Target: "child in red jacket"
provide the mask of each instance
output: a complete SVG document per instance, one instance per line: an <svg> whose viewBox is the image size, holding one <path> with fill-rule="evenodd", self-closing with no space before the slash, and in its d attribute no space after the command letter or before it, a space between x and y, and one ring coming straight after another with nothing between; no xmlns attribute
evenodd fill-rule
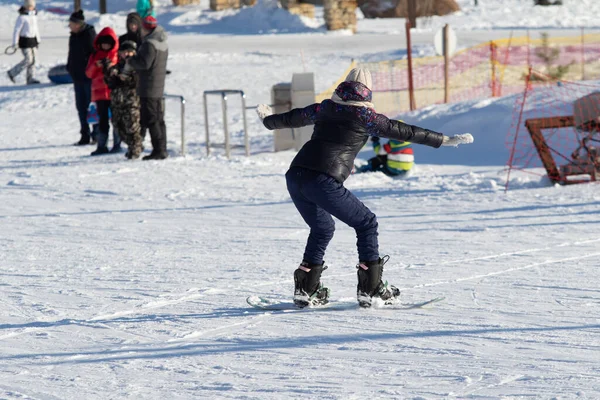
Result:
<svg viewBox="0 0 600 400"><path fill-rule="evenodd" d="M111 28L107 27L102 30L97 36L94 42L94 48L95 52L90 58L86 70L86 76L92 80L92 91L91 100L96 103L99 119L99 129L97 143L97 149L91 153L92 156L105 154L109 153L107 146L109 127L110 90L104 79L103 64L108 63L112 65L116 64L118 60L118 50L119 46L117 34ZM103 62L104 59L109 61Z"/></svg>

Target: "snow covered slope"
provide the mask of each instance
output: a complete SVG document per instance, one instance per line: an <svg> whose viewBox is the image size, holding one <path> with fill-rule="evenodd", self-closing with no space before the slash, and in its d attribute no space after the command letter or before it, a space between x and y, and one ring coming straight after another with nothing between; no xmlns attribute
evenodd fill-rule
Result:
<svg viewBox="0 0 600 400"><path fill-rule="evenodd" d="M379 217L381 252L392 256L384 277L401 288L406 303L443 295L447 300L429 309L406 311L364 310L270 313L250 309L244 301L248 295L292 295L292 274L300 260L308 231L287 195L283 176L294 153L271 153L272 138L249 113L252 153L248 159L238 151L227 161L218 147L206 158L201 93L206 89L239 88L248 92L248 103L268 102L270 86L304 69L299 49L303 47L305 68L316 72L317 89L324 89L344 71L352 57L393 52L399 45L395 35L365 33L351 37L318 33L256 36L172 35L167 91L187 97L188 157L179 157L179 117L176 103L167 103L170 158L162 162L127 162L121 154L91 159L90 148L72 147L78 135L71 87L49 85L43 77L49 67L66 59L66 32L46 32L37 70L45 83L33 89L14 85L0 73L0 399L306 399L402 399L599 398L600 294L596 281L600 246L600 193L598 184L554 188L535 176L513 173L510 192L503 192L505 158L495 153L505 137L510 98L429 108L405 118L452 132L470 130L475 136L474 155L446 147L430 154L417 147L417 169L411 178L397 181L378 174L353 175L346 183ZM323 276L335 300L353 300L356 286L355 232L340 223L325 259L330 267ZM215 142L222 140L219 103L211 104L210 128ZM241 142L241 114L232 105L230 126L237 144ZM0 56L0 70L5 71L18 58ZM16 7L0 3L0 19ZM4 45L11 27L3 23L0 32ZM475 41L488 33L474 32L469 39Z"/></svg>
<svg viewBox="0 0 600 400"><path fill-rule="evenodd" d="M557 7L533 6L533 0L480 0L478 6L474 6L474 0L457 0L462 10L449 16L420 19L418 32L428 32L435 31L447 23L458 31L489 30L536 29L553 30L560 29L599 28L600 24L596 17L600 12L600 2L593 0L563 0L565 6ZM259 0L257 6L238 10L210 11L208 0L204 0L198 5L176 7L168 0L157 0L158 21L173 33L184 34L192 33L230 35L293 33L325 34L322 8L318 6L315 20L292 15L279 8L274 0ZM86 14L92 23L98 23L103 26L112 25L122 26L127 13L135 8L136 0L107 0L107 7L110 14L100 17L98 13L98 0L83 0L82 4ZM57 30L67 25L65 22L74 2L66 0L37 0L38 8L47 32ZM358 34L388 33L404 35L404 19L395 19L372 20L363 18L359 10ZM0 0L0 6L3 10L0 17L3 28L12 26L16 17L16 10L22 2L14 0Z"/></svg>

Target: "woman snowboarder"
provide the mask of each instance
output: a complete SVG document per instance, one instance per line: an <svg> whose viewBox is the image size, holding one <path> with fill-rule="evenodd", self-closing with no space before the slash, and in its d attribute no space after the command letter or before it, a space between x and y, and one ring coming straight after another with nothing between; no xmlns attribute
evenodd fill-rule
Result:
<svg viewBox="0 0 600 400"><path fill-rule="evenodd" d="M307 107L273 115L269 105L258 105L257 112L265 127L270 130L315 125L312 137L299 151L286 174L287 187L295 206L309 227L310 231L302 262L294 273L295 288L294 303L299 307L328 303L329 290L320 283L321 274L325 268L323 260L326 248L333 236L335 227L332 215L356 230L359 261L357 267L358 273L357 299L361 307L370 307L374 296L389 304L400 294L398 289L382 281L383 266L390 256L379 257L378 244L378 225L376 217L357 197L344 187L343 183L351 173L355 158L370 136L383 137L437 148L443 145L453 146L474 141L470 133L448 137L436 132L390 119L376 112L371 101L372 77L367 69L355 68L337 88L331 99Z"/></svg>

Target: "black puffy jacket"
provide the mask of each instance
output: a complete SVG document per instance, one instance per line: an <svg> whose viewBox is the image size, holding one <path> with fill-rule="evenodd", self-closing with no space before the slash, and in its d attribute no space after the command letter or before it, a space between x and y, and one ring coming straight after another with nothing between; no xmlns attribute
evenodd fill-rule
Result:
<svg viewBox="0 0 600 400"><path fill-rule="evenodd" d="M71 76L74 82L79 83L89 81L85 73L89 58L94 51L94 41L96 37L95 27L85 24L79 32L75 33L72 32L69 41L69 49L67 66L67 70Z"/></svg>
<svg viewBox="0 0 600 400"><path fill-rule="evenodd" d="M300 167L321 172L329 175L340 182L344 182L351 173L356 156L365 144L370 136L375 136L410 142L435 147L440 147L443 141L443 135L439 133L415 126L392 120L370 108L338 104L330 100L326 100L319 104L314 104L302 109L294 109L286 113L272 115L265 118L263 122L267 129L295 128L314 124L314 131L312 137L301 149L292 162L291 167Z"/></svg>

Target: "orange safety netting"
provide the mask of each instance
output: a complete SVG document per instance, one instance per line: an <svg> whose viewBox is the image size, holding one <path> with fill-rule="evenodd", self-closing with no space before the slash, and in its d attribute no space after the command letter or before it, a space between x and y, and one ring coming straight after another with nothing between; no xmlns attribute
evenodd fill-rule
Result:
<svg viewBox="0 0 600 400"><path fill-rule="evenodd" d="M584 35L579 36L542 39L532 39L528 37L497 40L459 51L449 58L447 90L446 87L444 58L438 56L413 59L413 84L416 109L445 102L446 95L449 102L482 99L521 92L530 67L539 72L538 78L545 74L550 75L556 70L562 70L561 79L571 80L592 79L600 77L600 34ZM356 65L370 69L373 77L373 101L379 112L392 116L410 110L408 72L408 61L403 59L386 61L362 63L353 62L350 68ZM345 79L345 74L334 85L316 97L318 101L330 97L338 83Z"/></svg>

